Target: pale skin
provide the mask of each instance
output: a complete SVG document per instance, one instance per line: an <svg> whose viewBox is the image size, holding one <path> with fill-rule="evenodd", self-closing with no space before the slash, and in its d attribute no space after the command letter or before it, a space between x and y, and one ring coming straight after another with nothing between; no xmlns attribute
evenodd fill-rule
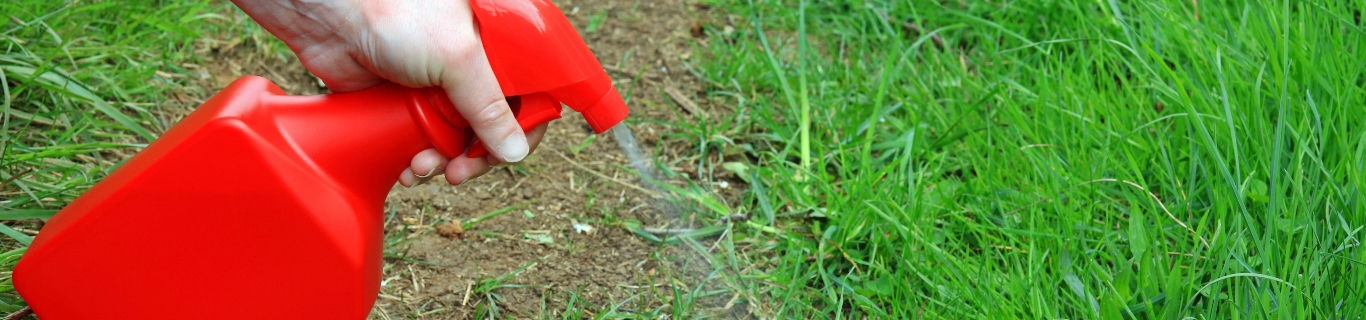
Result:
<svg viewBox="0 0 1366 320"><path fill-rule="evenodd" d="M443 173L448 183L458 185L489 172L496 165L520 161L538 145L545 131L545 124L524 133L517 123L504 97L486 57L477 32L469 2L465 0L432 1L423 0L231 0L240 8L294 51L304 66L335 92L355 91L386 82L417 88L440 86L491 152L488 156L473 158L462 156L451 159L432 149L419 152L397 179L405 188L417 185Z"/></svg>

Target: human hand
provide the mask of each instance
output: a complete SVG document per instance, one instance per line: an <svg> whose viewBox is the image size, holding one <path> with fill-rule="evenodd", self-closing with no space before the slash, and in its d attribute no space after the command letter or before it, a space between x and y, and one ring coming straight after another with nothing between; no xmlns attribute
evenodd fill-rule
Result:
<svg viewBox="0 0 1366 320"><path fill-rule="evenodd" d="M282 40L296 53L303 65L335 92L356 91L388 81L415 88L439 86L444 88L452 103L489 148L490 154L479 158L457 157L451 160L432 148L414 155L410 167L399 176L399 183L409 188L444 172L447 182L457 185L486 173L494 166L507 162L519 162L538 145L545 130L544 124L528 132L522 131L504 97L484 52L468 1L341 0L336 1L280 0L232 0L244 11L272 34Z"/></svg>

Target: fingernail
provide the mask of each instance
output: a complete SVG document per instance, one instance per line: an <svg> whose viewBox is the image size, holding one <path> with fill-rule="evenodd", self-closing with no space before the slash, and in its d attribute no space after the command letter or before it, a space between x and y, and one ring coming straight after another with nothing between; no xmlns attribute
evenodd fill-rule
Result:
<svg viewBox="0 0 1366 320"><path fill-rule="evenodd" d="M436 172L439 167L440 166L432 168L428 173L424 175L420 175L414 174L417 178L423 179L431 177Z"/></svg>
<svg viewBox="0 0 1366 320"><path fill-rule="evenodd" d="M478 176L474 177L467 178L461 181L458 181L451 184L454 186L458 186L475 179Z"/></svg>
<svg viewBox="0 0 1366 320"><path fill-rule="evenodd" d="M518 162L522 160L527 156L529 149L527 139L524 133L520 131L509 137L500 144L497 149L499 154L505 162Z"/></svg>

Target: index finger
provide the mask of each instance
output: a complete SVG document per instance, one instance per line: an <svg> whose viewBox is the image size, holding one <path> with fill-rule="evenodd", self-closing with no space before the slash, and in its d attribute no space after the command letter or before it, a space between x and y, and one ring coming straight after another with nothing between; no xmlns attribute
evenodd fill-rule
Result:
<svg viewBox="0 0 1366 320"><path fill-rule="evenodd" d="M443 73L442 85L456 110L471 126L480 140L488 147L491 153L506 162L519 162L527 156L529 149L526 135L517 122L514 114L504 96L480 42L475 41L472 45L448 60L448 67L452 68Z"/></svg>

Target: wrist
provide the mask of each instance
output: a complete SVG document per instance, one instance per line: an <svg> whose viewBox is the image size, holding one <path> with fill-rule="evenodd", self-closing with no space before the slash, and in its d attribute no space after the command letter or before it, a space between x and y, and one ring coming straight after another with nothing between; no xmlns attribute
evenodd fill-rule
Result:
<svg viewBox="0 0 1366 320"><path fill-rule="evenodd" d="M363 3L358 0L318 1L291 0L231 0L240 8L270 33L283 41L297 53L319 45L333 43L344 43L352 39L360 29L362 21Z"/></svg>

